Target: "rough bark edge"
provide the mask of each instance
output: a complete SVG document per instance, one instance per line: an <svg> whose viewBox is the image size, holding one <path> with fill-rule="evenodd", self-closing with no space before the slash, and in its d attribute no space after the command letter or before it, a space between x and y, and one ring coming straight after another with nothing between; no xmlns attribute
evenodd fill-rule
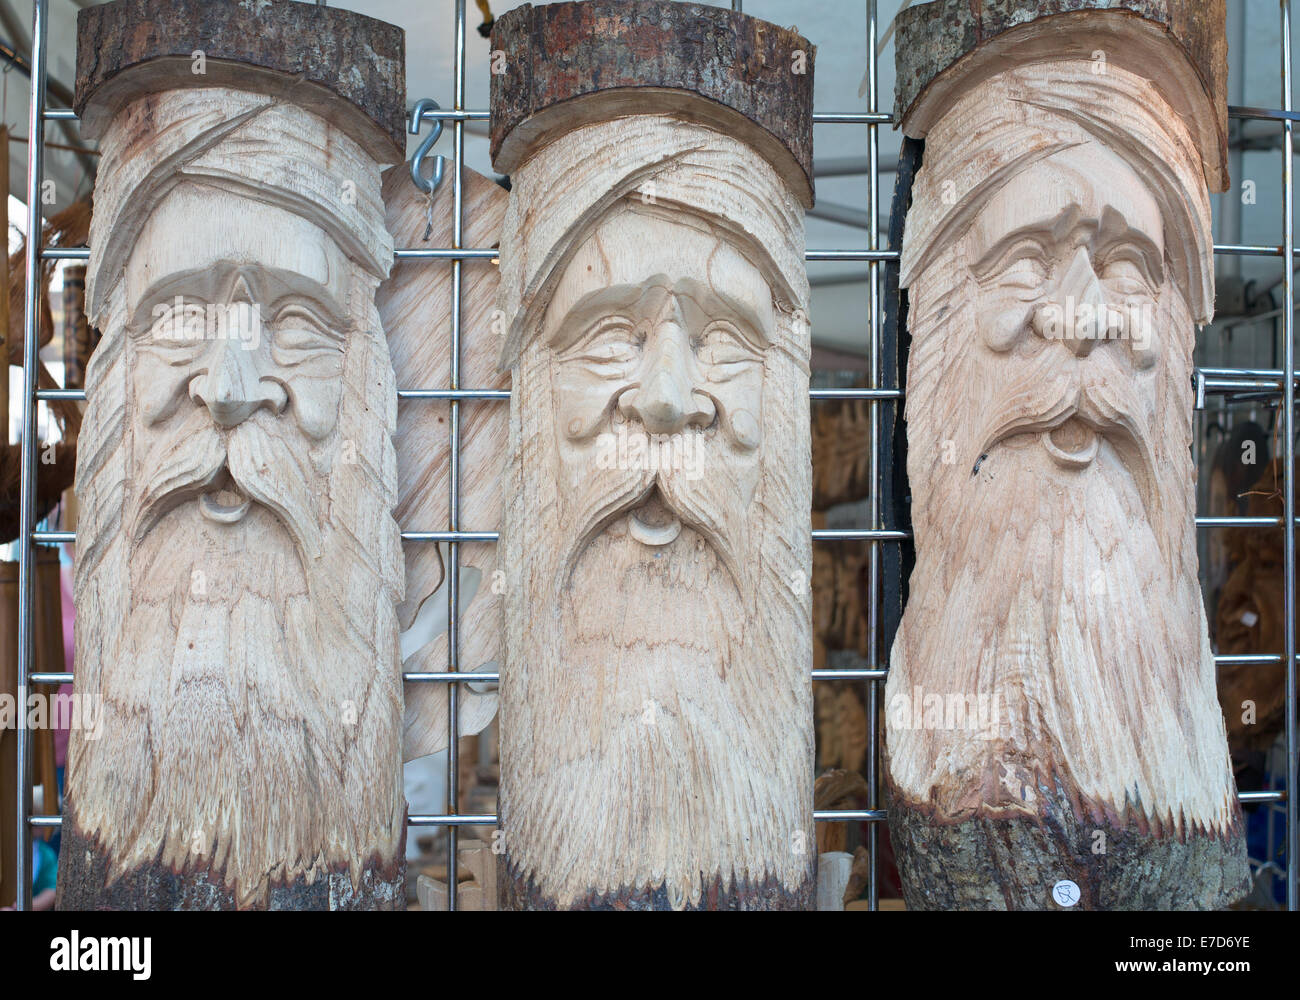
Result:
<svg viewBox="0 0 1300 1000"><path fill-rule="evenodd" d="M491 39L492 50L504 53L504 72L491 75L490 153L497 169L508 173L534 151L535 142L513 150L507 140L517 127L548 109L577 98L610 91L649 88L685 91L736 112L772 136L781 150L792 158L807 185L806 201L812 198L812 116L815 46L792 30L722 8L661 0L584 0L539 6L524 4L496 19ZM806 73L791 72L795 52L806 52ZM784 177L790 173L773 164Z"/></svg>
<svg viewBox="0 0 1300 1000"><path fill-rule="evenodd" d="M1109 17L1119 26L1123 19L1134 19L1169 39L1185 57L1186 67L1193 72L1214 115L1217 135L1213 144L1206 137L1198 136L1208 186L1215 191L1225 190L1228 183L1227 152L1227 51L1224 0L1038 0L1033 11L1028 13L1022 0L936 0L902 10L896 20L896 77L894 122L905 128L940 78L970 62L976 51L1000 38L1004 56L1031 24L1040 32L1047 20L1060 30L1067 30L1071 22L1086 18L1091 22L1079 28L1084 52L1106 47L1096 34L1097 16ZM924 130L907 134L923 139Z"/></svg>
<svg viewBox="0 0 1300 1000"><path fill-rule="evenodd" d="M1218 910L1242 899L1251 888L1240 811L1227 831L1186 831L1182 836L1126 823L1110 815L1100 819L1081 817L1058 782L1055 793L1038 815L1012 818L976 817L955 822L938 818L928 806L904 800L888 783L888 823L909 910L1062 910L1049 894L1058 880L1070 879L1080 887L1082 897L1072 910ZM1106 854L1093 854L1097 831L1105 835Z"/></svg>
<svg viewBox="0 0 1300 1000"><path fill-rule="evenodd" d="M403 28L351 11L299 2L242 3L237 0L119 0L79 11L74 109L83 120L83 131L93 138L97 123L103 123L131 99L161 89L218 86L263 90L268 78L281 77L280 90L305 93L304 106L314 109L329 101L322 90L357 110L354 121L339 123L374 155L382 145L381 163L403 160L406 146L405 42ZM208 74L194 74L189 69L194 50L202 50L208 64ZM176 65L170 72L139 72L145 67L163 60Z"/></svg>
<svg viewBox="0 0 1300 1000"><path fill-rule="evenodd" d="M177 872L158 861L143 865L110 882L108 875L111 860L95 839L84 836L69 813L62 829L56 900L57 910L238 910L232 890L226 886L222 872L200 867ZM302 878L271 885L267 899L255 908L273 910L404 910L406 906L405 829L394 858L386 860L374 855L365 864L358 890L353 888L351 875L344 866L336 866L327 877L308 884Z"/></svg>
<svg viewBox="0 0 1300 1000"><path fill-rule="evenodd" d="M656 887L622 888L604 893L593 890L572 904L563 907L540 890L530 875L526 876L509 858L508 853L498 856L498 903L501 910L672 911L665 883ZM771 875L757 882L716 877L709 883L698 904L684 906L687 911L755 911L816 910L816 858L811 856L805 879L795 891L787 890Z"/></svg>

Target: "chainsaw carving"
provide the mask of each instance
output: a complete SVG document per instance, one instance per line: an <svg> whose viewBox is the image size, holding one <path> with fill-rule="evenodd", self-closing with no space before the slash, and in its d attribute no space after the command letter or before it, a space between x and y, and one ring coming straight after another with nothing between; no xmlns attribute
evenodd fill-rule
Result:
<svg viewBox="0 0 1300 1000"><path fill-rule="evenodd" d="M1223 54L1221 4L1182 36L1155 31L1154 21L1097 10L1045 18L1006 30L984 13L986 45L931 80L912 104L900 102L905 132L927 139L904 236L900 284L908 289L912 343L907 384L908 460L917 555L906 612L893 649L887 692L887 770L890 823L910 908L1204 908L1225 906L1248 888L1244 846L1197 574L1190 414L1193 326L1212 317L1213 279L1208 183L1219 188L1220 148L1210 139L1224 107L1191 68L1187 48ZM927 45L985 5L952 1L911 10L900 21L899 50ZM1171 101L1172 81L1185 75L1200 88ZM899 67L905 89L915 68Z"/></svg>
<svg viewBox="0 0 1300 1000"><path fill-rule="evenodd" d="M395 606L402 596L404 563L394 522L396 388L373 294L393 261L380 194L380 164L400 159L403 63L401 30L350 13L311 6L130 0L81 12L77 104L103 153L90 244L87 314L104 335L90 362L76 488L83 502L77 545L77 689L103 698L100 739L71 738L59 905L71 908L390 908L404 905L405 806L401 783L402 697ZM243 63L220 87L170 60L163 44ZM366 80L365 95L390 97L381 122L346 97L354 80ZM171 30L139 31L141 17Z"/></svg>
<svg viewBox="0 0 1300 1000"><path fill-rule="evenodd" d="M499 19L493 43L517 74L589 83L586 95L530 115L575 115L538 145L525 140L545 131L533 118L512 118L513 82L493 80L494 152L514 182L502 238L501 303L507 329L503 363L514 375L501 565L505 570L506 657L501 684L502 906L509 908L812 908L814 888L810 596L809 338L801 197L808 198L807 164L781 147L778 169L741 136L758 127L735 111L704 99L651 57L710 30L722 42L718 65L744 72L726 49L737 39L759 39L772 50L750 69L790 90L805 111L811 98L811 76L789 76L792 48L812 49L796 35L730 12L665 3L599 3L523 7ZM605 92L582 74L549 76L556 65L618 67L607 79L674 88L664 115L617 89ZM692 112L706 104L737 119L727 134ZM573 96L538 83L526 93Z"/></svg>

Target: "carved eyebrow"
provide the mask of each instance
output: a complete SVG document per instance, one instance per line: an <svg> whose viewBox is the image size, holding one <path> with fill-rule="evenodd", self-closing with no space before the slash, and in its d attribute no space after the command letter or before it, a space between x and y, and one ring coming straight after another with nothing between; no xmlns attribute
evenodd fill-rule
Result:
<svg viewBox="0 0 1300 1000"><path fill-rule="evenodd" d="M345 339L347 327L347 318L329 313L329 303L322 303L308 294L297 291L292 291L283 295L271 305L264 319L274 324L286 310L292 310L306 314L313 323L324 333L333 339L341 341Z"/></svg>
<svg viewBox="0 0 1300 1000"><path fill-rule="evenodd" d="M1096 229L1090 254L1095 264L1122 248L1130 248L1136 251L1147 277L1158 286L1163 280L1163 257L1158 247L1145 233L1129 225L1121 212L1109 206L1104 207L1100 221L1079 216L1074 206L1068 206L1056 218L1047 223L1026 226L1003 235L970 269L978 278L985 278L1018 245L1025 242L1034 242L1047 254L1055 244L1076 234L1081 228Z"/></svg>
<svg viewBox="0 0 1300 1000"><path fill-rule="evenodd" d="M1163 255L1154 242L1143 232L1130 226L1121 213L1108 207L1103 213L1103 219L1096 238L1097 245L1094 251L1094 262L1103 261L1120 250L1131 248L1137 252L1147 276L1156 286L1163 282Z"/></svg>
<svg viewBox="0 0 1300 1000"><path fill-rule="evenodd" d="M684 301L710 319L723 318L735 321L760 349L771 344L771 331L752 307L695 279L683 278L670 288L665 281L651 279L650 283L618 285L595 291L581 298L563 317L548 342L551 349L563 351L583 337L595 322L612 314L633 311L648 292L655 288L666 290L680 302Z"/></svg>
<svg viewBox="0 0 1300 1000"><path fill-rule="evenodd" d="M643 293L642 286L629 284L612 286L596 290L582 297L563 316L548 341L548 345L556 350L565 350L586 334L594 322L611 314L623 312L634 306Z"/></svg>
<svg viewBox="0 0 1300 1000"><path fill-rule="evenodd" d="M255 298L270 300L256 303L267 307L266 317L270 318L289 301L308 306L328 324L343 329L347 326L348 312L327 287L298 273L277 268L261 267L254 271L259 288L255 290ZM158 304L171 301L178 293L188 301L198 298L210 303L240 266L200 268L166 275L149 285L132 314L128 326L132 328L152 322L152 310Z"/></svg>
<svg viewBox="0 0 1300 1000"><path fill-rule="evenodd" d="M1006 234L996 241L985 254L970 266L971 271L980 279L984 279L1019 246L1026 243L1032 243L1037 246L1042 254L1046 255L1053 237L1050 225L1046 227L1035 225L1021 228Z"/></svg>
<svg viewBox="0 0 1300 1000"><path fill-rule="evenodd" d="M772 331L751 306L731 296L725 292L695 279L685 278L678 281L673 291L678 297L687 299L693 303L711 319L724 318L738 320L758 346L764 348L772 343Z"/></svg>

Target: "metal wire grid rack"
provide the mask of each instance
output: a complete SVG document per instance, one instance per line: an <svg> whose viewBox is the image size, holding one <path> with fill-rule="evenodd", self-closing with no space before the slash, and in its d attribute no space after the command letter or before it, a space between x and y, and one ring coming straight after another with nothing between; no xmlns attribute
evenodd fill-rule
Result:
<svg viewBox="0 0 1300 1000"><path fill-rule="evenodd" d="M892 124L892 114L879 110L877 0L866 0L867 112L815 112L814 123L865 126L867 157L867 246L854 249L808 249L806 261L858 261L867 263L868 387L810 390L811 399L863 399L871 401L869 527L846 530L812 530L814 542L868 541L869 545L868 668L811 670L812 681L861 681L866 685L868 732L867 764L868 808L861 810L817 810L815 821L866 822L871 872L867 906L878 909L878 824L887 817L879 802L880 686L888 672L881 660L881 544L905 542L910 533L882 528L880 502L881 404L897 405L904 391L882 387L882 265L897 261L899 252L879 247L879 126ZM404 674L406 682L446 683L449 705L446 813L409 815L409 826L446 827L450 864L457 858L458 827L496 825L495 815L458 815L459 787L459 683L497 681L499 674L459 672L459 543L497 540L497 531L462 530L459 511L461 403L508 400L509 393L461 387L461 271L466 262L492 262L497 251L462 247L464 123L489 119L488 111L465 109L466 2L454 0L454 101L451 110L423 110L417 121L452 123L453 238L451 248L395 250L396 260L451 263L450 389L399 389L399 401L444 400L449 401L450 468L449 522L446 531L402 531L403 541L448 543L449 650L447 672ZM40 189L44 171L44 123L77 120L73 110L46 108L48 0L33 0L28 165L21 457L18 684L69 682L72 674L31 672L35 545L75 542L75 533L34 530L37 401L84 398L83 390L37 390L37 305L40 260L87 260L88 248L44 248L41 244ZM1239 793L1242 804L1283 803L1286 812L1287 910L1300 910L1296 863L1300 848L1296 798L1287 793L1297 787L1295 581L1294 437L1295 371L1294 338L1295 273L1284 265L1283 358L1282 370L1200 369L1195 374L1198 402L1206 394L1261 389L1281 395L1284 474L1284 652L1215 657L1217 663L1286 664L1285 789ZM1291 0L1280 0L1282 109L1230 107L1230 117L1276 122L1282 130L1283 233L1281 245L1215 244L1215 254L1296 258L1293 224L1293 129L1300 116L1291 108ZM31 832L34 827L58 827L61 815L31 815L31 758L26 719L18 712L18 910L31 908ZM1277 517L1196 517L1197 528L1277 527ZM448 909L457 909L456 878L448 878ZM731 0L732 10L741 10L743 0Z"/></svg>

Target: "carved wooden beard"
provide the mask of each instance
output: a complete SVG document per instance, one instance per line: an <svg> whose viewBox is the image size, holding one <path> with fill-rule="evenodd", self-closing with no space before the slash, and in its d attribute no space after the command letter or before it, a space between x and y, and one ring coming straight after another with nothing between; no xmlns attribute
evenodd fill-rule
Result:
<svg viewBox="0 0 1300 1000"><path fill-rule="evenodd" d="M1190 413L1193 328L1186 269L1174 261L1171 189L1208 242L1209 222L1203 187L1179 189L1105 144L1028 104L1040 94L1069 92L1070 75L1057 66L1007 73L971 90L932 134L908 232L942 233L948 245L913 244L905 250L911 330L907 416L917 562L887 684L889 809L910 906L1046 907L1056 880L1076 881L1087 907L1213 907L1233 899L1245 875L1244 853L1196 567ZM991 143L1008 140L979 130L988 110L1015 101L1025 148L1005 155L1007 172L950 220L933 195L967 163L954 137L974 134ZM1130 140L1166 162L1187 161L1186 139L1154 128ZM1115 66L1103 86L1081 67L1086 89L1131 88L1146 102L1159 98ZM1177 130L1173 114L1150 119ZM1104 321L1088 321L1084 304Z"/></svg>
<svg viewBox="0 0 1300 1000"><path fill-rule="evenodd" d="M715 219L662 201L655 207L633 197L610 208L560 267L548 301L515 366L511 424L513 479L502 535L508 650L501 705L506 905L515 907L774 908L809 905L812 882L808 552L809 477L786 462L808 450L807 400L806 332L788 306L776 308L770 283Z"/></svg>
<svg viewBox="0 0 1300 1000"><path fill-rule="evenodd" d="M405 814L400 767L401 697L395 606L402 591L401 545L392 516L396 479L391 439L396 407L393 375L373 298L378 276L346 255L328 231L333 221L300 214L269 200L243 209L247 189L211 179L171 184L135 229L139 235L97 318L106 334L89 367L87 416L77 486L88 508L79 531L77 685L103 694L106 721L98 741L72 739L69 752L68 867L61 875L61 905L203 908L231 907L311 908L394 907L402 902ZM332 134L335 170L353 173L364 198L378 192L378 171L354 143ZM201 337L184 336L185 308L216 306L225 324ZM281 105L267 114L291 117L298 135L329 128L313 115ZM150 98L183 121L190 94ZM104 141L106 159L117 154L124 135L113 126ZM265 98L232 94L229 101L269 106ZM225 167L240 154L209 150ZM271 135L284 123L262 122Z"/></svg>

